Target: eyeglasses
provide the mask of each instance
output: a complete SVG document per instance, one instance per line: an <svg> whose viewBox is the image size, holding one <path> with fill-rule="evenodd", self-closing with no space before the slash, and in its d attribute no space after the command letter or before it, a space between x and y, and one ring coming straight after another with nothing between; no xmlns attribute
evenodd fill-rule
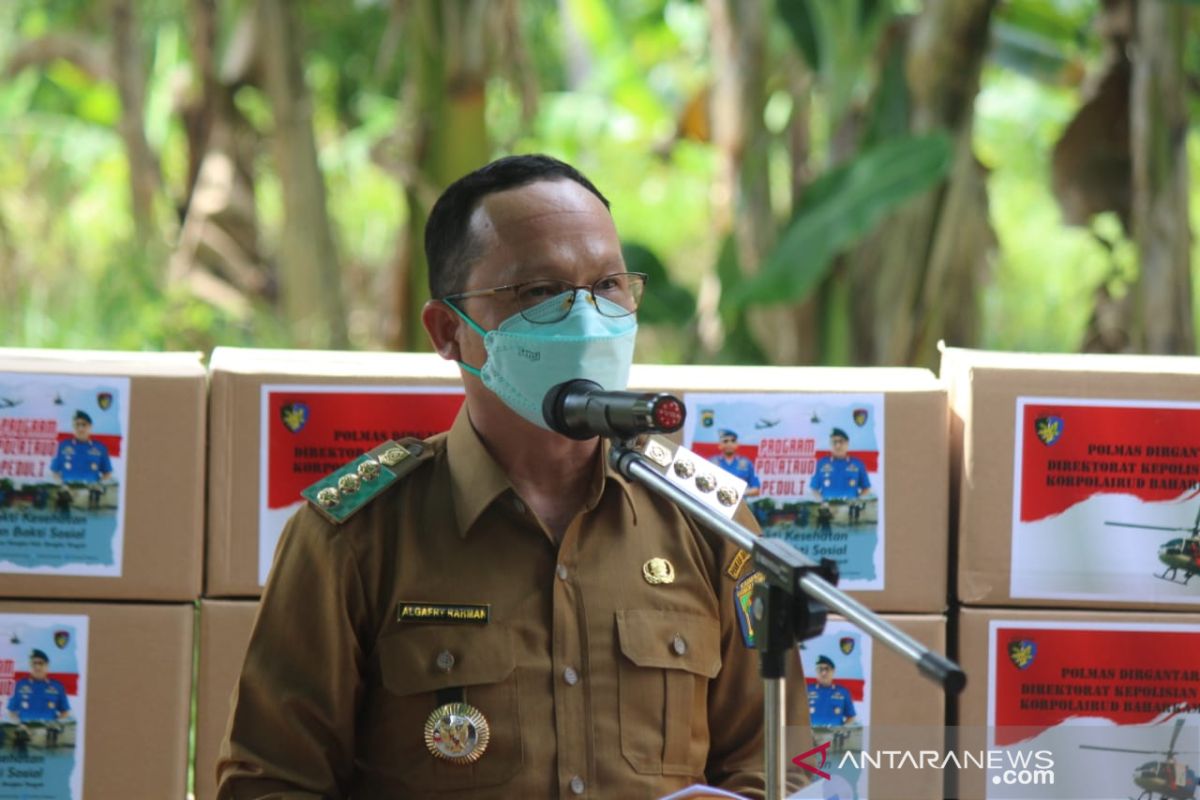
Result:
<svg viewBox="0 0 1200 800"><path fill-rule="evenodd" d="M641 302L647 277L646 273L620 272L601 277L590 285L577 285L563 280L541 279L487 289L452 294L441 298L446 302L476 297L503 296L524 319L533 323L544 324L558 322L567 316L574 304L579 290L586 290L588 299L601 315L612 317L624 317L636 312Z"/></svg>

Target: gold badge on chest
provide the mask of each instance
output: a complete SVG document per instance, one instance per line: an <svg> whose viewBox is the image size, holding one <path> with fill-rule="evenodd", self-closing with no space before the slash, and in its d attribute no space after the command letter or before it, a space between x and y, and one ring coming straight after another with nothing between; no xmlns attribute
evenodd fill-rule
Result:
<svg viewBox="0 0 1200 800"><path fill-rule="evenodd" d="M472 764L482 756L490 740L490 727L488 721L478 709L465 702L454 702L441 705L429 715L425 724L424 735L425 742L432 756L457 764Z"/></svg>
<svg viewBox="0 0 1200 800"><path fill-rule="evenodd" d="M644 578L649 584L654 585L669 584L674 582L675 578L675 571L673 566L669 561L664 558L657 557L649 560L643 565L643 574Z"/></svg>

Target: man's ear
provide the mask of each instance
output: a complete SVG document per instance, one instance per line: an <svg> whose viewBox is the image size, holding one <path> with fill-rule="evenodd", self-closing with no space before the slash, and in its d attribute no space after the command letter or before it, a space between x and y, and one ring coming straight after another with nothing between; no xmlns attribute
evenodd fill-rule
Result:
<svg viewBox="0 0 1200 800"><path fill-rule="evenodd" d="M428 300L422 310L422 322L436 352L444 359L454 361L461 361L461 352L456 338L461 322L460 317L444 302L437 300Z"/></svg>

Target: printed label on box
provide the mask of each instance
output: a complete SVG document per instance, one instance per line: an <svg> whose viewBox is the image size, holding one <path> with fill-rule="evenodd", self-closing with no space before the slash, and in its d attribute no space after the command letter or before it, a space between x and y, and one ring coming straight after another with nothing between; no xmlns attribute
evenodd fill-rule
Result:
<svg viewBox="0 0 1200 800"><path fill-rule="evenodd" d="M1193 797L1200 734L1200 624L1092 622L1041 622L992 620L989 625L988 704L989 747L1008 753L1035 754L1038 763L1012 764L1016 781L1008 781L1006 773L993 776L988 788L991 797L1045 797L1049 784L1057 797L1117 797L1145 791L1176 797ZM1190 781L1191 792L1183 794Z"/></svg>
<svg viewBox="0 0 1200 800"><path fill-rule="evenodd" d="M279 537L288 518L304 503L300 493L308 486L385 441L409 437L424 438L449 429L465 398L460 387L408 387L301 385L263 385L262 390L259 538L259 583L265 585Z"/></svg>
<svg viewBox="0 0 1200 800"><path fill-rule="evenodd" d="M1051 398L1017 398L1010 594L1019 598L1142 601L1180 604L1200 602L1200 581L1189 583L1200 569L1200 404Z"/></svg>
<svg viewBox="0 0 1200 800"><path fill-rule="evenodd" d="M118 577L122 574L130 383L127 377L0 373L0 573Z"/></svg>
<svg viewBox="0 0 1200 800"><path fill-rule="evenodd" d="M814 743L818 749L824 747L825 770L831 776L826 780L818 780L792 797L798 798L867 797L868 769L863 768L860 754L870 746L867 741L870 721L872 639L847 621L829 620L822 634L799 645L799 652L806 679L810 714Z"/></svg>
<svg viewBox="0 0 1200 800"><path fill-rule="evenodd" d="M684 395L688 420L684 434L684 446L749 483L745 499L766 535L784 538L810 558L832 558L841 569L840 589L881 591L884 587L884 545L883 394L689 394Z"/></svg>
<svg viewBox="0 0 1200 800"><path fill-rule="evenodd" d="M4 715L0 725L0 800L78 800L82 797L86 706L86 671L88 647L88 620L87 616L42 614L0 614L0 698Z"/></svg>

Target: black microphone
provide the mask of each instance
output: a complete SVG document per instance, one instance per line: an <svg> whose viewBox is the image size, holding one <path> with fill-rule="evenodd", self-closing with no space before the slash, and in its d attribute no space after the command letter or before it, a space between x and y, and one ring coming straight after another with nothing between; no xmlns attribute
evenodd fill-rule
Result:
<svg viewBox="0 0 1200 800"><path fill-rule="evenodd" d="M596 382L584 379L576 379L553 386L547 393L543 402L543 417L551 429L573 439L584 440L599 436L624 439L645 433L669 433L681 429L685 418L685 407L679 399L667 393L640 393L620 391L606 391Z"/></svg>

